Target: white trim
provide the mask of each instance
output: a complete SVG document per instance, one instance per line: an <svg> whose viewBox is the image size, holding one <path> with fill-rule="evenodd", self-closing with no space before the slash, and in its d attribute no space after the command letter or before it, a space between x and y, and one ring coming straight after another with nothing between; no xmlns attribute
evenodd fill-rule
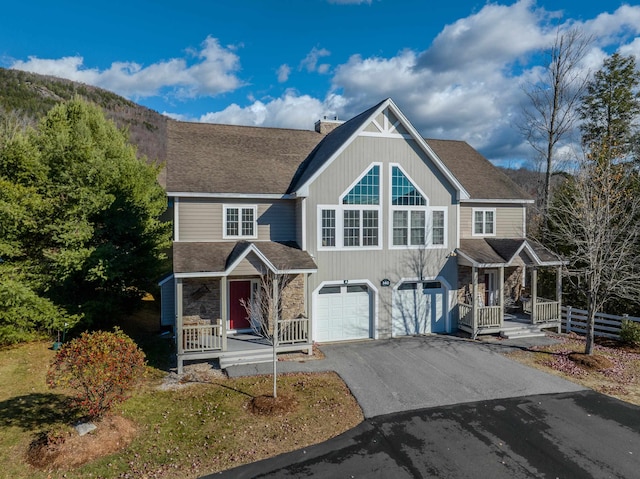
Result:
<svg viewBox="0 0 640 479"><path fill-rule="evenodd" d="M218 193L196 192L166 192L167 196L174 197L185 197L196 198L200 197L205 198L240 199L292 199L297 196L294 194L271 194L249 193Z"/></svg>
<svg viewBox="0 0 640 479"><path fill-rule="evenodd" d="M459 248L460 246L460 239L461 217L460 219L461 205L459 201L456 205L456 241L455 248Z"/></svg>
<svg viewBox="0 0 640 479"><path fill-rule="evenodd" d="M199 278L208 278L223 277L228 276L226 272L188 272L183 273L174 273L175 279Z"/></svg>
<svg viewBox="0 0 640 479"><path fill-rule="evenodd" d="M258 239L258 209L257 205L229 204L223 204L222 220L223 236L222 234L223 239L230 239L234 240L241 239ZM238 209L238 235L231 235L227 234L227 209ZM242 216L243 210L247 210L252 208L253 212L253 235L242 235L242 224L243 223Z"/></svg>
<svg viewBox="0 0 640 479"><path fill-rule="evenodd" d="M357 178L357 179L350 184L343 192L339 197L338 201L340 205L344 205L343 200L355 186L372 170L374 166L379 166L379 184L378 205L369 205L349 204L344 206L376 206L381 207L382 197L383 197L382 178L383 163L379 162L371 162L365 169Z"/></svg>
<svg viewBox="0 0 640 479"><path fill-rule="evenodd" d="M472 199L462 199L460 203L489 203L494 204L498 203L511 204L531 204L535 203L535 200L521 199L480 199L476 198Z"/></svg>
<svg viewBox="0 0 640 479"><path fill-rule="evenodd" d="M231 273L240 263L243 260L247 257L250 252L254 252L265 265L275 274L279 273L276 267L262 254L254 244L250 244L240 256L230 265L225 269L225 274Z"/></svg>
<svg viewBox="0 0 640 479"><path fill-rule="evenodd" d="M177 198L174 198L174 240L175 242L179 241L179 230L180 226L179 215L179 197L175 197Z"/></svg>
<svg viewBox="0 0 640 479"><path fill-rule="evenodd" d="M382 224L383 210L381 206L377 205L316 205L317 212L316 217L317 228L316 249L319 251L352 251L379 250L383 249L383 231ZM366 210L378 212L378 245L356 246L344 246L344 210L358 211L361 212ZM331 210L335 211L335 246L322 246L322 210ZM360 220L359 224L360 234L360 243L362 243L363 237L363 227L362 214L360 214Z"/></svg>
<svg viewBox="0 0 640 479"><path fill-rule="evenodd" d="M366 137L391 138L395 138L412 140L413 138L410 134L405 134L386 132L382 132L378 133L378 132L363 131L357 136Z"/></svg>
<svg viewBox="0 0 640 479"><path fill-rule="evenodd" d="M307 199L302 197L301 202L301 207L302 211L301 216L301 225L299 226L302 229L301 234L302 245L300 245L302 251L306 251L307 237Z"/></svg>
<svg viewBox="0 0 640 479"><path fill-rule="evenodd" d="M367 279L350 279L346 280L331 280L322 282L313 290L311 295L312 297L312 337L315 342L317 335L316 327L318 292L325 286L337 286L362 285L366 285L371 292L373 292L373 302L370 306L369 330L369 338L378 339L379 301L379 292L372 282Z"/></svg>
<svg viewBox="0 0 640 479"><path fill-rule="evenodd" d="M471 231L473 237L495 237L497 233L497 212L496 208L472 208L471 223ZM475 220L476 212L483 212L483 233L476 233L475 228ZM486 212L493 212L493 233L485 233L487 223L486 220Z"/></svg>

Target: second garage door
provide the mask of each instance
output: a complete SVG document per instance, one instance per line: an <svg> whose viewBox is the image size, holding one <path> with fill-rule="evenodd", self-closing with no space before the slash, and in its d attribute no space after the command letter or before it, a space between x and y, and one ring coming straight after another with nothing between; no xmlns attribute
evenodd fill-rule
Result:
<svg viewBox="0 0 640 479"><path fill-rule="evenodd" d="M403 282L393 293L393 335L398 336L431 333L442 333L447 332L447 325L446 290L439 281L424 281L422 282Z"/></svg>
<svg viewBox="0 0 640 479"><path fill-rule="evenodd" d="M371 337L371 295L367 285L330 285L322 288L316 296L315 340L321 342L360 339L365 339Z"/></svg>

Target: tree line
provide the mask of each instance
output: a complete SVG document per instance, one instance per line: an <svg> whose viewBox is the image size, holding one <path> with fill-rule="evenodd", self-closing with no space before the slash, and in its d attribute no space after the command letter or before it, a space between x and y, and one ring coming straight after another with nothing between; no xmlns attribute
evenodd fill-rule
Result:
<svg viewBox="0 0 640 479"><path fill-rule="evenodd" d="M520 129L539 156L544 170L544 180L534 231L543 243L561 254L567 262L565 270L564 303L586 308L589 319L586 353L593 353L595 313L600 312L640 313L640 133L638 122L640 115L640 75L634 57L615 53L605 58L600 69L593 74L585 74L582 65L592 40L580 30L575 29L559 33L549 52L549 62L544 75L535 83L526 88L527 101ZM553 194L550 187L552 174L564 168L569 170L568 179ZM579 150L566 155L566 149L575 130L580 134Z"/></svg>

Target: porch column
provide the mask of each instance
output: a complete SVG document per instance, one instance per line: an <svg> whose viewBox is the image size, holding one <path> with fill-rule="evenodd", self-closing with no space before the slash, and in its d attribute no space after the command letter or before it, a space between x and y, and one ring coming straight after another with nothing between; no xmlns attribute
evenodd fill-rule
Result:
<svg viewBox="0 0 640 479"><path fill-rule="evenodd" d="M183 334L183 278L176 278L175 289L176 327L177 355L177 370L178 374L181 374L183 369L183 364L182 355L184 351Z"/></svg>
<svg viewBox="0 0 640 479"><path fill-rule="evenodd" d="M558 303L558 320L559 322L557 330L558 333L561 333L562 321L562 266L558 266L556 273L556 299Z"/></svg>
<svg viewBox="0 0 640 479"><path fill-rule="evenodd" d="M220 280L220 309L221 317L222 339L222 343L221 347L222 351L227 351L227 322L229 318L228 309L228 282L227 277L221 277Z"/></svg>
<svg viewBox="0 0 640 479"><path fill-rule="evenodd" d="M531 277L531 302L532 300L531 309L531 323L534 324L536 323L536 313L537 307L536 309L537 301L537 268L532 266Z"/></svg>
<svg viewBox="0 0 640 479"><path fill-rule="evenodd" d="M478 328L478 290L478 270L476 266L472 266L472 336L475 340Z"/></svg>
<svg viewBox="0 0 640 479"><path fill-rule="evenodd" d="M499 274L498 281L499 285L498 304L500 307L500 327L504 326L503 325L504 317L504 303L505 305L504 296L504 266L499 267L498 276Z"/></svg>

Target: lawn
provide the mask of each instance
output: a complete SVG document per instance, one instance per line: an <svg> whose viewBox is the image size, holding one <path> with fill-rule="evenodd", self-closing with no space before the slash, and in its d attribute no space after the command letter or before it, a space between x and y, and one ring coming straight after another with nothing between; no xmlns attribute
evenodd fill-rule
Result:
<svg viewBox="0 0 640 479"><path fill-rule="evenodd" d="M585 345L584 338L573 333L552 336L558 340L557 344L509 353L509 357L525 364L565 378L601 393L609 395L630 403L640 406L640 347L627 344L611 339L597 338L594 350L594 359L583 356Z"/></svg>
<svg viewBox="0 0 640 479"><path fill-rule="evenodd" d="M51 343L38 342L0 350L0 466L5 477L20 478L119 478L136 477L159 478L190 478L244 464L323 441L341 433L358 424L363 418L360 408L348 389L335 373L281 375L278 380L280 396L287 397L295 406L291 412L274 416L254 414L250 406L252 398L270 394L272 383L269 376L234 379L217 376L169 390L158 389L163 373L151 367L148 376L132 397L115 411L116 425L104 425L80 442L75 432L70 434L67 424L75 418L67 406L68 392L46 389L45 380L46 367L55 353L50 349ZM76 466L52 470L32 467L25 460L31 443L43 432L56 430L73 452L68 452L61 446L62 454L59 458L65 465L96 453L103 453L108 444L119 444L119 451Z"/></svg>

